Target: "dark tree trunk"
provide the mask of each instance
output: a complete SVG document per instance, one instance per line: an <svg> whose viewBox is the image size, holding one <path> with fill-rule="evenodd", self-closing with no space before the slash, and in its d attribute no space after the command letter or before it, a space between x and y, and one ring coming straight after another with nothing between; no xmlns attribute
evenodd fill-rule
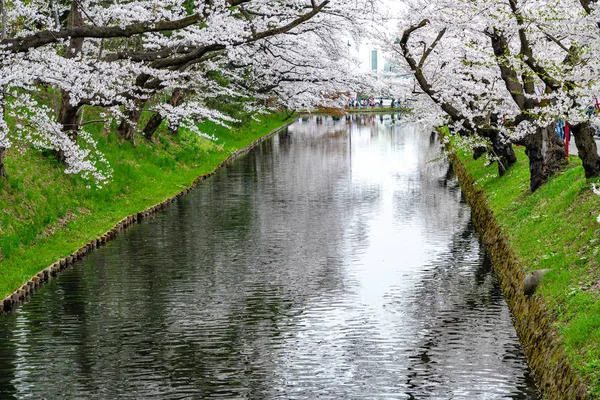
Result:
<svg viewBox="0 0 600 400"><path fill-rule="evenodd" d="M129 111L128 118L122 119L117 129L117 133L126 140L134 144L134 139L135 127L139 121L141 117L141 108L143 105L138 108Z"/></svg>
<svg viewBox="0 0 600 400"><path fill-rule="evenodd" d="M179 132L179 126L178 124L175 126L169 126L168 129L172 136L177 136Z"/></svg>
<svg viewBox="0 0 600 400"><path fill-rule="evenodd" d="M1 146L0 147L0 178L4 178L6 177L6 173L4 163L4 159L6 148Z"/></svg>
<svg viewBox="0 0 600 400"><path fill-rule="evenodd" d="M525 146L525 151L529 159L530 181L530 187L532 193L543 184L546 183L551 176L563 169L567 162L564 142L559 138L554 129L553 125L542 128L537 128L535 133L526 135L524 139L519 142Z"/></svg>
<svg viewBox="0 0 600 400"><path fill-rule="evenodd" d="M127 118L122 119L117 129L117 133L123 138L128 141L134 144L134 138L135 128L138 124L141 118L141 114L147 100L135 100L135 109L128 110Z"/></svg>
<svg viewBox="0 0 600 400"><path fill-rule="evenodd" d="M517 160L517 158L512 146L512 143L509 138L498 129L497 130L497 121L493 119L492 123L496 128L492 129L480 129L479 132L480 135L489 139L492 147L491 151L493 152L492 156L494 157L498 165L498 172L499 176L503 176L506 172ZM485 145L474 149L473 159L477 159L487 152L488 150Z"/></svg>
<svg viewBox="0 0 600 400"><path fill-rule="evenodd" d="M488 150L486 146L482 145L480 146L478 146L473 149L473 159L476 160L477 160L482 156L487 153Z"/></svg>
<svg viewBox="0 0 600 400"><path fill-rule="evenodd" d="M163 117L158 113L156 113L152 115L152 116L149 120L145 126L143 131L144 137L148 140L152 140L153 135L161 124L163 120Z"/></svg>
<svg viewBox="0 0 600 400"><path fill-rule="evenodd" d="M586 178L588 178L600 176L600 157L598 154L598 150L593 136L594 130L587 121L579 124L570 126L572 134L573 134L577 148L578 154L582 162Z"/></svg>
<svg viewBox="0 0 600 400"><path fill-rule="evenodd" d="M61 125L62 123L63 129L74 142L77 137L77 132L79 128L78 114L80 107L79 105L73 107L69 102L69 94L65 92L63 95L63 105L60 111L58 120Z"/></svg>
<svg viewBox="0 0 600 400"><path fill-rule="evenodd" d="M492 147L496 157L497 157L498 171L499 176L503 176L506 172L517 160L516 154L515 154L513 149L512 144L502 133L496 132L495 134L491 135L490 139L492 143Z"/></svg>
<svg viewBox="0 0 600 400"><path fill-rule="evenodd" d="M77 142L77 135L79 127L78 114L80 107L79 105L75 106L70 105L69 92L61 91L61 100L62 106L59 112L58 122L64 127L62 129L73 142ZM65 155L63 149L57 149L52 151L59 162L65 162Z"/></svg>
<svg viewBox="0 0 600 400"><path fill-rule="evenodd" d="M150 119L147 123L143 130L144 135L147 140L151 140L156 131L164 119L159 113L155 113ZM183 100L183 95L182 90L178 88L174 91L172 95L167 102L169 104L172 106L178 106ZM177 134L177 129L170 129L173 134Z"/></svg>

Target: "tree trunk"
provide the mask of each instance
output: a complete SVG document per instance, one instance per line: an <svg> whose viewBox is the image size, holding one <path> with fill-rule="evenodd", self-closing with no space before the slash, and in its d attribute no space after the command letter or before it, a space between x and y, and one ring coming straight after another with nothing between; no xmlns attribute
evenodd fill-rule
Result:
<svg viewBox="0 0 600 400"><path fill-rule="evenodd" d="M174 126L169 126L168 129L172 136L177 136L179 132L179 124L178 124Z"/></svg>
<svg viewBox="0 0 600 400"><path fill-rule="evenodd" d="M1 146L0 147L0 178L4 178L6 177L6 173L4 163L4 159L6 148Z"/></svg>
<svg viewBox="0 0 600 400"><path fill-rule="evenodd" d="M152 140L152 138L154 134L162 122L164 118L158 113L156 113L152 115L152 116L149 120L145 126L143 131L144 137L148 140Z"/></svg>
<svg viewBox="0 0 600 400"><path fill-rule="evenodd" d="M512 142L500 131L497 129L480 129L480 135L489 139L491 143L493 155L498 165L498 172L499 176L503 176L506 172L517 160L517 158L512 146ZM479 158L489 150L486 146L481 146L474 149L473 158L475 160Z"/></svg>
<svg viewBox="0 0 600 400"><path fill-rule="evenodd" d="M142 104L140 107L129 111L128 118L122 119L117 129L117 133L126 140L134 144L134 139L135 127L139 121L141 117L141 109L143 106Z"/></svg>
<svg viewBox="0 0 600 400"><path fill-rule="evenodd" d="M69 93L65 91L61 91L61 101L62 105L59 112L58 121L62 126L62 129L73 142L76 142L79 128L78 114L80 107L79 105L74 106L70 104L70 98ZM65 162L66 160L65 154L63 149L60 148L52 151L59 162Z"/></svg>
<svg viewBox="0 0 600 400"><path fill-rule="evenodd" d="M598 154L598 150L593 136L594 130L587 121L579 124L570 126L572 134L573 134L577 148L578 154L582 162L586 178L588 178L600 176L600 157Z"/></svg>
<svg viewBox="0 0 600 400"><path fill-rule="evenodd" d="M70 101L70 96L68 91L61 90L61 108L58 117L58 122L62 125L62 129L73 142L77 142L77 135L79 127L79 122L77 116L81 105L73 106ZM83 17L77 1L74 1L71 6L68 22L68 27L79 27L84 25ZM82 50L84 38L71 38L66 52L65 59L75 58ZM52 151L59 162L65 162L66 160L64 149L60 148Z"/></svg>
<svg viewBox="0 0 600 400"><path fill-rule="evenodd" d="M473 160L477 160L482 156L487 153L488 149L486 146L482 145L478 146L473 149Z"/></svg>
<svg viewBox="0 0 600 400"><path fill-rule="evenodd" d="M164 119L159 113L155 113L150 119L147 123L143 130L144 135L146 139L151 140L156 131ZM175 107L182 103L183 95L182 90L179 88L174 91L172 95L167 102L170 105ZM175 129L171 129L172 133L176 134L177 130Z"/></svg>
<svg viewBox="0 0 600 400"><path fill-rule="evenodd" d="M532 193L543 184L547 182L550 177L564 168L567 162L564 143L558 136L554 129L554 124L543 128L538 127L534 134L528 134L519 143L525 146L525 151L529 159L530 181L530 187Z"/></svg>
<svg viewBox="0 0 600 400"><path fill-rule="evenodd" d="M2 29L0 33L0 40L2 40L6 39L7 35L7 18L6 1L4 0L0 0L0 13L1 17Z"/></svg>
<svg viewBox="0 0 600 400"><path fill-rule="evenodd" d="M491 135L490 139L492 144L492 147L496 157L497 157L498 171L499 176L503 176L506 172L517 160L516 154L515 154L511 143L502 133L498 132L497 131L495 135Z"/></svg>

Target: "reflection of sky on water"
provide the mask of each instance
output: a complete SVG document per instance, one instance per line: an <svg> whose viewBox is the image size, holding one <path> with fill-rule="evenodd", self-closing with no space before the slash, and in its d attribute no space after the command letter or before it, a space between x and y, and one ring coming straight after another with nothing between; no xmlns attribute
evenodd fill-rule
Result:
<svg viewBox="0 0 600 400"><path fill-rule="evenodd" d="M444 160L434 161L439 155L438 141L422 140L430 135L416 127L368 118L366 127L343 120L312 124L307 127L313 136L331 134L346 122L352 135L348 139L351 175L347 198L353 199L353 211L344 229L345 289L325 303L320 298L306 305L299 324L302 328L282 351L281 374L293 382L298 398L318 390L315 378L325 387L325 382L336 382L336 393L322 393L337 398L378 398L373 392L356 393L356 387L378 388L379 396L401 398L426 394L432 398L471 398L485 394L490 398L503 398L510 395L514 373L523 367L520 361L508 366L498 365L497 360L507 351L520 353L510 322L510 316L496 285L492 307L480 307L468 311L477 315L465 318L465 292L485 292L471 282L479 264L484 263L482 250L470 224L470 215L455 182L447 182L449 164ZM293 364L299 359L319 366L299 380ZM509 331L510 339L494 337L497 329ZM494 285L489 267L485 272L487 288ZM398 394L398 381L407 382L403 397ZM529 398L517 390L514 398ZM303 131L302 125L294 130L295 135ZM329 332L325 337L314 332ZM504 342L505 347L493 347Z"/></svg>

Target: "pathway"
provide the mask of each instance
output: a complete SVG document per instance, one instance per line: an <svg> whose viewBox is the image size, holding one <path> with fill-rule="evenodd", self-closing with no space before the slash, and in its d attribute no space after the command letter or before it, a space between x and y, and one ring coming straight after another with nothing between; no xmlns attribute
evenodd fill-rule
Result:
<svg viewBox="0 0 600 400"><path fill-rule="evenodd" d="M568 151L569 149L569 155L573 155L577 156L578 154L577 148L574 140L572 136L572 134L569 142L569 146ZM595 138L597 149L598 147L599 155L600 153L600 138Z"/></svg>

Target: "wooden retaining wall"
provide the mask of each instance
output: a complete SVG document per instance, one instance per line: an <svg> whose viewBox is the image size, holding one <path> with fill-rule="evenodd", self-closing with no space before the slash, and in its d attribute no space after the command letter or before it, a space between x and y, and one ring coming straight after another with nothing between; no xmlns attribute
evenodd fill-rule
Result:
<svg viewBox="0 0 600 400"><path fill-rule="evenodd" d="M178 193L174 196L144 210L126 217L121 220L112 228L99 237L91 241L69 255L55 262L32 277L25 283L11 294L4 298L0 304L0 313L7 313L28 300L30 296L36 292L42 286L54 278L62 271L72 266L83 258L88 253L102 246L120 234L123 230L161 210L166 209L169 205L188 193L197 185L207 178L213 175L218 170L240 156L245 154L260 143L285 129L295 121L292 120L264 136L254 141L244 148L236 151L223 161L211 172L203 175L195 179L191 186Z"/></svg>

